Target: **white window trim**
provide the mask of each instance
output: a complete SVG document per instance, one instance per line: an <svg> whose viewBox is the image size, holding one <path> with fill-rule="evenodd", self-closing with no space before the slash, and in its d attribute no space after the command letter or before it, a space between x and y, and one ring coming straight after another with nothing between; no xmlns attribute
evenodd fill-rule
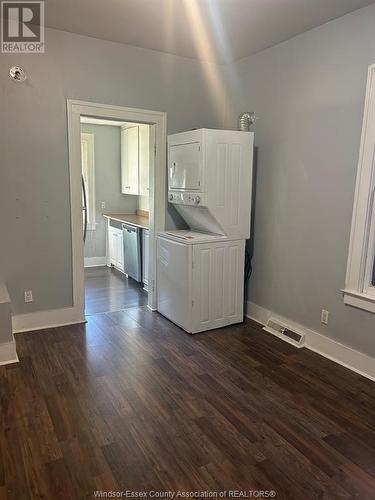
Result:
<svg viewBox="0 0 375 500"><path fill-rule="evenodd" d="M96 212L95 189L95 161L94 138L94 134L81 132L81 142L87 142L87 161L88 165L87 167L90 172L88 185L87 187L87 191L88 200L90 200L89 209L87 213L88 218L87 229L89 231L96 230L97 223L96 222Z"/></svg>
<svg viewBox="0 0 375 500"><path fill-rule="evenodd" d="M375 313L375 287L370 284L375 252L375 130L375 64L369 67L360 149L354 202L345 289L343 291L345 304L349 305Z"/></svg>

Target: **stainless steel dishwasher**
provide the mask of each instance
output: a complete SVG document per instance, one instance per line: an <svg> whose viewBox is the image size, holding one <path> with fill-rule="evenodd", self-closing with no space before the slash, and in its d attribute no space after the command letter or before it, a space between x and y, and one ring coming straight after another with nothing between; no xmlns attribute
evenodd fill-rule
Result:
<svg viewBox="0 0 375 500"><path fill-rule="evenodd" d="M126 274L135 280L141 283L142 277L141 250L141 228L127 224L122 224L123 237L124 253L124 270Z"/></svg>

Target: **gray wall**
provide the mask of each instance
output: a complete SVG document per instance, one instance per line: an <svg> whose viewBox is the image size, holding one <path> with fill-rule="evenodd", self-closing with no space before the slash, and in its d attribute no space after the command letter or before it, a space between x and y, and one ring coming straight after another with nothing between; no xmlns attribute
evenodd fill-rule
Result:
<svg viewBox="0 0 375 500"><path fill-rule="evenodd" d="M370 6L315 29L277 46L240 61L228 67L228 98L226 126L235 126L239 111L254 110L260 116L255 128L255 141L258 148L258 171L255 231L255 251L249 295L249 300L263 307L302 324L370 355L375 355L375 315L344 305L340 289L344 288L353 202L368 65L375 63L375 6ZM320 314L323 307L330 311L329 325L325 328L320 322Z"/></svg>
<svg viewBox="0 0 375 500"><path fill-rule="evenodd" d="M121 127L103 125L81 124L81 132L94 134L95 170L95 189L96 221L97 225L95 230L87 232L85 247L85 257L101 257L106 255L106 221L103 216L103 212L124 213L131 213L136 211L137 207L137 196L127 195L121 193ZM107 207L103 210L100 203L104 201Z"/></svg>
<svg viewBox="0 0 375 500"><path fill-rule="evenodd" d="M0 278L6 279L13 304L14 314L65 307L72 305L71 244L66 107L67 98L164 111L168 112L168 132L175 132L195 127L221 127L223 122L222 103L214 102L205 77L205 68L197 61L54 30L46 30L46 54L0 54L0 164L0 226L2 235L0 245ZM29 78L24 84L16 84L8 78L8 68L13 65L22 65ZM23 304L23 290L33 289L34 303ZM168 225L174 224L169 216Z"/></svg>

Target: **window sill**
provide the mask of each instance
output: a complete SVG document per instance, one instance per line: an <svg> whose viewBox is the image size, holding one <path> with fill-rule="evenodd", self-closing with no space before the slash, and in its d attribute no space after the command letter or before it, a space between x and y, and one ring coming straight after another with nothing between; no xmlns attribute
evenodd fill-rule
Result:
<svg viewBox="0 0 375 500"><path fill-rule="evenodd" d="M344 304L352 306L364 310L375 313L375 296L361 293L351 290L343 290L344 298Z"/></svg>

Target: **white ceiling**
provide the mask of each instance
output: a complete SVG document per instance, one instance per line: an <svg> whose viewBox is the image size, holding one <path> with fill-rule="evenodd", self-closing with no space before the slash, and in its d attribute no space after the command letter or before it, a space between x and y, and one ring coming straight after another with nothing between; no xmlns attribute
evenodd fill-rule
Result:
<svg viewBox="0 0 375 500"><path fill-rule="evenodd" d="M46 0L46 25L53 28L122 43L188 57L224 63L250 55L345 14L375 2L375 0Z"/></svg>

